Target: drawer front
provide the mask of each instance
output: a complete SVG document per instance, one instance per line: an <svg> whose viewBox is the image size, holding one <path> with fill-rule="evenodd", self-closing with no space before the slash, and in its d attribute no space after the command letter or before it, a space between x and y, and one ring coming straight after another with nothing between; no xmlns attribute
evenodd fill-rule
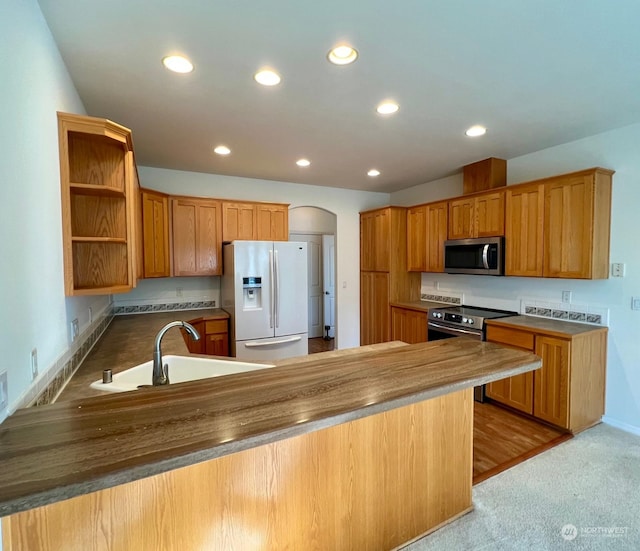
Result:
<svg viewBox="0 0 640 551"><path fill-rule="evenodd" d="M533 351L534 349L534 334L518 330L507 328L488 325L487 327L486 340Z"/></svg>
<svg viewBox="0 0 640 551"><path fill-rule="evenodd" d="M205 322L205 334L222 333L226 333L228 330L228 322L225 318L220 320L210 320Z"/></svg>

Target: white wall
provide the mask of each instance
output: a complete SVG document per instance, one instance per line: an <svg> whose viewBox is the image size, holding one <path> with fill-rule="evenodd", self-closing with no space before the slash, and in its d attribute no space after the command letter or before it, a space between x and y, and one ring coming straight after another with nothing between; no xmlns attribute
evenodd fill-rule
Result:
<svg viewBox="0 0 640 551"><path fill-rule="evenodd" d="M83 113L84 109L42 15L36 0L3 0L0 4L0 71L2 83L0 87L0 178L2 199L0 203L0 256L3 260L0 294L0 370L8 373L9 413L34 389L45 373L70 346L69 321L77 317L82 328L88 325L88 307L92 305L95 315L109 304L109 297L64 299L59 167L56 110ZM32 348L37 348L41 377L32 385L30 357ZM0 421L7 413L0 412Z"/></svg>
<svg viewBox="0 0 640 551"><path fill-rule="evenodd" d="M512 184L597 166L614 169L611 234L611 262L626 263L626 274L624 278L591 281L524 278L496 278L481 276L434 275L422 274L423 292L433 290L436 281L441 288L464 293L464 302L487 306L495 303L498 307L519 309L519 299L530 298L560 303L562 290L573 290L572 303L609 309L609 331L605 421L640 434L640 311L631 311L631 296L640 296L640 258L637 223L640 200L640 156L637 151L640 140L640 123L524 156L508 160L508 183ZM408 205L441 198L442 181L417 186L400 194L392 194L392 203ZM461 185L453 195L461 194ZM431 195L431 186L437 190Z"/></svg>
<svg viewBox="0 0 640 551"><path fill-rule="evenodd" d="M318 208L305 206L289 208L289 233L320 233L330 235L335 234L336 228L336 218L334 214Z"/></svg>
<svg viewBox="0 0 640 551"><path fill-rule="evenodd" d="M289 203L291 208L302 206L314 206L335 213L337 218L336 235L336 269L337 335L341 348L359 346L359 212L389 204L389 194L332 188L330 193L322 187L273 181L178 171L139 166L139 176L143 187L168 193L233 199ZM169 279L167 285L175 285Z"/></svg>

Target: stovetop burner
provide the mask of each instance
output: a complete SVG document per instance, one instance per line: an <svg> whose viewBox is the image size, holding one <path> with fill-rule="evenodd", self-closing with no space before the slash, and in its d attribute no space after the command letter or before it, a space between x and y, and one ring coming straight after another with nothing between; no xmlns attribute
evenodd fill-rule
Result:
<svg viewBox="0 0 640 551"><path fill-rule="evenodd" d="M518 315L517 312L465 305L461 306L451 306L429 310L428 318L432 320L449 324L455 326L470 328L474 328L478 330L483 330L485 320L490 319L494 319Z"/></svg>

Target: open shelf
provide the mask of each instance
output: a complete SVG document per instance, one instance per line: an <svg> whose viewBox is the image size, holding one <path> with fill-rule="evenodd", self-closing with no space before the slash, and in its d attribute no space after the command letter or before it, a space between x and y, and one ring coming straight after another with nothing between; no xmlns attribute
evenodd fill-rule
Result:
<svg viewBox="0 0 640 551"><path fill-rule="evenodd" d="M114 188L108 186L91 184L86 184L71 182L69 185L71 194L84 195L111 196L116 197L125 197L124 189Z"/></svg>
<svg viewBox="0 0 640 551"><path fill-rule="evenodd" d="M108 288L116 286L124 286L129 284L129 276L127 247L126 243L94 242L80 242L74 241L72 245L74 261L74 289L93 288Z"/></svg>
<svg viewBox="0 0 640 551"><path fill-rule="evenodd" d="M71 240L75 243L119 243L126 244L128 241L124 238L97 237L77 237L73 236Z"/></svg>
<svg viewBox="0 0 640 551"><path fill-rule="evenodd" d="M74 183L113 189L124 193L126 180L125 163L126 144L117 141L108 136L71 131L68 134L69 166L69 181Z"/></svg>

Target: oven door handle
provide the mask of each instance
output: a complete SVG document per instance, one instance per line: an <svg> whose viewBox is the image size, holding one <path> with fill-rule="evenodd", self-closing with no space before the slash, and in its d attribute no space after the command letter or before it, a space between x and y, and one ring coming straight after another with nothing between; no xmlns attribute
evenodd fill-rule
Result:
<svg viewBox="0 0 640 551"><path fill-rule="evenodd" d="M489 244L485 244L483 248L482 257L483 264L484 268L488 270L489 268L488 260L488 256Z"/></svg>
<svg viewBox="0 0 640 551"><path fill-rule="evenodd" d="M428 327L430 327L444 330L445 332L456 333L471 335L477 337L482 337L482 331L470 331L462 329L453 328L428 321Z"/></svg>

